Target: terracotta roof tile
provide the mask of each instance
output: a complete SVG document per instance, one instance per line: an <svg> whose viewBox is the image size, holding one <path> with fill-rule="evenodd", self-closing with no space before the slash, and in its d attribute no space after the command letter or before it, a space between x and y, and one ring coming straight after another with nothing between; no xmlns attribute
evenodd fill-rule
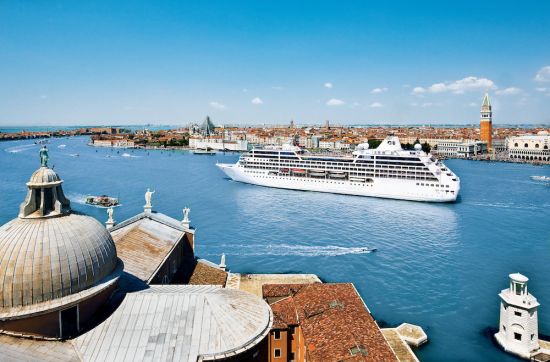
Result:
<svg viewBox="0 0 550 362"><path fill-rule="evenodd" d="M354 287L351 283L343 284L318 284L284 285L263 285L264 298L282 297L289 296L271 304L274 315L274 328L285 328L289 325L298 323L302 327L309 361L398 361L383 335Z"/></svg>
<svg viewBox="0 0 550 362"><path fill-rule="evenodd" d="M188 284L195 285L218 285L225 286L226 281L227 277L227 272L217 267L211 266L204 262L200 260L198 260L191 275L189 279Z"/></svg>

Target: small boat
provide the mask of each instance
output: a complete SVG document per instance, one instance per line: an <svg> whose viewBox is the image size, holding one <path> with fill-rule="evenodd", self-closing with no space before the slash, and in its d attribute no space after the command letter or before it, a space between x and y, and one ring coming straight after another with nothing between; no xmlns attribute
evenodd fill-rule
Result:
<svg viewBox="0 0 550 362"><path fill-rule="evenodd" d="M550 176L530 176L531 179L535 181L537 181L550 182Z"/></svg>
<svg viewBox="0 0 550 362"><path fill-rule="evenodd" d="M305 175L306 171L304 169L294 168L291 170L293 174L298 175Z"/></svg>
<svg viewBox="0 0 550 362"><path fill-rule="evenodd" d="M74 157L78 157L81 156L77 153L73 154L70 154L70 156Z"/></svg>
<svg viewBox="0 0 550 362"><path fill-rule="evenodd" d="M66 147L66 145L64 144L62 144L57 147L61 149Z"/></svg>
<svg viewBox="0 0 550 362"><path fill-rule="evenodd" d="M198 155L215 155L216 153L216 152L211 150L205 149L197 149L193 151L193 154Z"/></svg>
<svg viewBox="0 0 550 362"><path fill-rule="evenodd" d="M102 195L100 196L88 196L86 199L86 204L105 207L118 206L119 202L118 198L116 198L110 197L106 195Z"/></svg>
<svg viewBox="0 0 550 362"><path fill-rule="evenodd" d="M365 178L359 177L354 177L350 176L349 179L349 181L358 182L365 182Z"/></svg>

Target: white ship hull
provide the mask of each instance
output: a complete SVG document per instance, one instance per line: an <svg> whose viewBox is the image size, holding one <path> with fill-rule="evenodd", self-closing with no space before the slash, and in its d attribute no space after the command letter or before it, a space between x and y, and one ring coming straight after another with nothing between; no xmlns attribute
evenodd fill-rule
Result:
<svg viewBox="0 0 550 362"><path fill-rule="evenodd" d="M375 178L370 182L359 182L327 178L319 178L271 174L266 170L251 170L237 164L216 164L229 178L235 181L269 187L309 191L384 198L430 202L455 202L459 191L459 185L452 189L447 189L430 186L435 182L425 181L420 182L412 180L384 178Z"/></svg>

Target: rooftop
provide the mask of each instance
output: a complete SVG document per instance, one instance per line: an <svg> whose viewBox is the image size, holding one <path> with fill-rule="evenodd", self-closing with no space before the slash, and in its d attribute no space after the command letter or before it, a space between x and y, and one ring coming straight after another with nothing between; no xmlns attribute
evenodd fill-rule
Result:
<svg viewBox="0 0 550 362"><path fill-rule="evenodd" d="M185 236L185 232L192 232L192 230L186 229L176 220L160 213L152 212L148 212L139 214L117 225L110 229L111 234L115 242L118 257L123 260L125 271L147 282L149 282L155 275L158 268L170 254L172 250Z"/></svg>
<svg viewBox="0 0 550 362"><path fill-rule="evenodd" d="M279 300L271 304L274 315L274 325L279 327L289 325L299 324L302 329L307 348L308 360L313 361L398 361L394 353L355 288L352 283L338 284L327 284L316 283L299 285L285 285L281 286L267 285L263 287L264 297L273 296L282 297L286 289L289 293L287 297Z"/></svg>
<svg viewBox="0 0 550 362"><path fill-rule="evenodd" d="M195 361L200 357L207 360L232 356L236 352L242 352L255 346L266 336L272 326L272 315L268 306L263 300L245 292L212 286L158 285L141 291L127 294L123 301L114 313L100 325L73 341L83 360L92 361L134 360Z"/></svg>

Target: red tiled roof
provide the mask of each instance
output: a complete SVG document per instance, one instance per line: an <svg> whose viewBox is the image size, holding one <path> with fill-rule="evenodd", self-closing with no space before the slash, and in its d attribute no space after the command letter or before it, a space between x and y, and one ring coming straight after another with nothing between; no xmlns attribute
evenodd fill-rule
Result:
<svg viewBox="0 0 550 362"><path fill-rule="evenodd" d="M263 285L264 298L273 297L284 297L286 292L288 297L271 304L274 315L274 328L283 328L292 324L297 324L301 326L308 351L308 361L397 361L396 357L383 336L378 326L366 308L361 298L351 283L341 284L317 284L271 285ZM366 351L362 354L359 350Z"/></svg>

